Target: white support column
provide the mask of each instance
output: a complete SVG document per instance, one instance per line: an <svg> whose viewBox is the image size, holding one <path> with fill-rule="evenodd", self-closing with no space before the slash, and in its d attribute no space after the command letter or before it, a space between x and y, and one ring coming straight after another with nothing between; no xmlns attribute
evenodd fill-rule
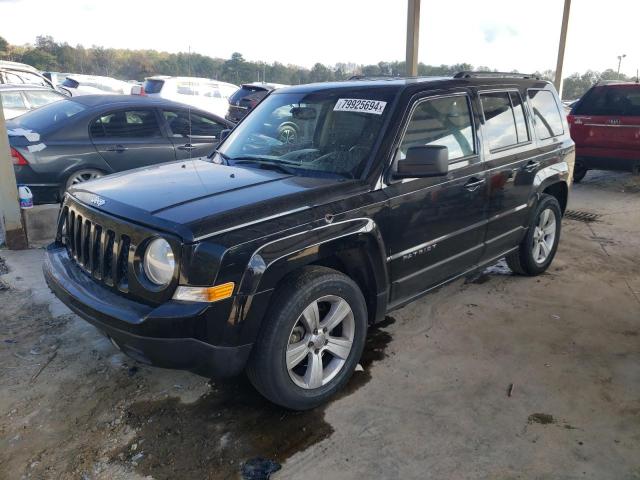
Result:
<svg viewBox="0 0 640 480"><path fill-rule="evenodd" d="M559 42L554 84L560 97L562 98L563 78L563 67L565 50L568 28L570 12L571 0L565 0L561 30Z"/></svg>
<svg viewBox="0 0 640 480"><path fill-rule="evenodd" d="M418 72L418 55L419 33L420 11L420 0L408 0L407 27L406 58L406 72L407 76L417 76Z"/></svg>
<svg viewBox="0 0 640 480"><path fill-rule="evenodd" d="M23 227L20 209L18 201L18 195L15 174L9 148L8 139L1 98L0 99L0 220L2 224L0 228L4 229L5 241L9 249L22 249L27 248L27 238Z"/></svg>

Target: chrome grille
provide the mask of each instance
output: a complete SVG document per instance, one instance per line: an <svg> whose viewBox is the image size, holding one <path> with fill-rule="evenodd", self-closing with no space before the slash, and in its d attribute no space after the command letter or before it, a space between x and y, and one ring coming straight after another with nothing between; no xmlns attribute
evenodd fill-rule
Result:
<svg viewBox="0 0 640 480"><path fill-rule="evenodd" d="M82 212L70 205L65 205L63 209L60 224L63 229L61 233L61 241L65 246L69 255L83 270L102 283L125 293L129 292L129 268L131 245L131 238L127 235L105 227L101 224L99 219L84 218Z"/></svg>

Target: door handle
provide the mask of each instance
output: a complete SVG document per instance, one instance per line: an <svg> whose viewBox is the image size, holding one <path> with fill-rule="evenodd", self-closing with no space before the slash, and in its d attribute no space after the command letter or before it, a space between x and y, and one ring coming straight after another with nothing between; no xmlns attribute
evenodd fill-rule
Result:
<svg viewBox="0 0 640 480"><path fill-rule="evenodd" d="M530 173L538 169L540 162L536 161L529 161L523 168L525 171Z"/></svg>
<svg viewBox="0 0 640 480"><path fill-rule="evenodd" d="M111 152L123 152L127 150L127 148L122 145L115 145L106 148L106 151Z"/></svg>
<svg viewBox="0 0 640 480"><path fill-rule="evenodd" d="M484 184L486 180L484 178L478 180L477 178L473 177L464 185L464 188L471 192L475 191L479 187Z"/></svg>
<svg viewBox="0 0 640 480"><path fill-rule="evenodd" d="M196 147L189 143L177 147L177 149L182 150L191 151L195 149Z"/></svg>

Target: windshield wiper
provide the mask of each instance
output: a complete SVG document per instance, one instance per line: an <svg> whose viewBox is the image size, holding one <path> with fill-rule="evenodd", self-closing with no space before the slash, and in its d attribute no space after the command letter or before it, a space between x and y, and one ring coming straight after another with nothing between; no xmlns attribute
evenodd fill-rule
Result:
<svg viewBox="0 0 640 480"><path fill-rule="evenodd" d="M234 165L250 164L254 164L282 172L283 173L290 174L294 173L290 169L285 167L284 165L290 165L297 166L301 165L295 162L281 160L273 160L266 158L248 156L244 157L237 157L229 158Z"/></svg>

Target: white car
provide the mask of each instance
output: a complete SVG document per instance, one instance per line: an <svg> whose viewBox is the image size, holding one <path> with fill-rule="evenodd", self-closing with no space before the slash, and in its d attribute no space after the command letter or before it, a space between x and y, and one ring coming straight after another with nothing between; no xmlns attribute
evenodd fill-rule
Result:
<svg viewBox="0 0 640 480"><path fill-rule="evenodd" d="M20 85L2 84L0 87L0 97L2 101L4 116L7 121L29 111L53 102L67 98L65 95L48 87L36 85Z"/></svg>
<svg viewBox="0 0 640 480"><path fill-rule="evenodd" d="M109 77L77 74L69 74L61 85L69 91L70 91L72 96L100 94L111 94L116 95L127 94L131 94L132 85L130 83Z"/></svg>
<svg viewBox="0 0 640 480"><path fill-rule="evenodd" d="M228 98L239 88L235 85L206 78L188 77L155 76L146 78L142 87L133 87L131 93L163 98L189 105L214 114L224 118L229 108Z"/></svg>

